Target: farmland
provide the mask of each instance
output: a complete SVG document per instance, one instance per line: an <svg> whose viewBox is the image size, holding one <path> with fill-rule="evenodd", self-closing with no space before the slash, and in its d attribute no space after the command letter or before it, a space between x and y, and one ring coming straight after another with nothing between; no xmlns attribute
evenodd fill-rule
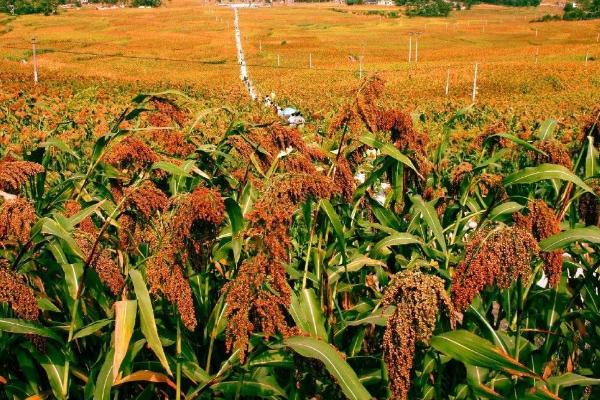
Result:
<svg viewBox="0 0 600 400"><path fill-rule="evenodd" d="M68 9L56 15L0 16L0 399L206 399L261 398L324 399L594 399L600 397L600 279L600 147L600 23L593 21L529 22L543 15L561 13L558 7L512 8L484 5L452 12L448 18L407 18L398 7L354 6L326 3L237 9L240 33L236 36L233 9L208 3L172 0L157 8ZM31 38L35 36L39 82L34 83ZM286 106L300 111L301 124L283 117ZM257 90L258 101L251 101L248 91Z"/></svg>

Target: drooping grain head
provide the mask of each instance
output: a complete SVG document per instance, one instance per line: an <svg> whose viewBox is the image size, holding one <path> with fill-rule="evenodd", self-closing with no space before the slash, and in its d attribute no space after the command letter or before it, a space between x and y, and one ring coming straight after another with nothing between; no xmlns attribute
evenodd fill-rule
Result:
<svg viewBox="0 0 600 400"><path fill-rule="evenodd" d="M74 239L84 256L84 261L89 261L89 266L93 267L97 273L100 279L109 289L112 294L116 296L121 293L125 285L125 281L120 268L114 260L111 252L99 243L94 247L97 239L95 235L79 230L74 234Z"/></svg>
<svg viewBox="0 0 600 400"><path fill-rule="evenodd" d="M519 278L524 279L528 277L532 270L533 257L539 253L538 243L529 231L517 226L511 227L504 225L497 225L483 228L477 231L466 243L464 260L459 264L452 277L452 301L457 310L462 311L466 310L476 296L486 287L494 285L502 289L507 288Z"/></svg>
<svg viewBox="0 0 600 400"><path fill-rule="evenodd" d="M104 157L104 161L109 164L120 170L126 170L134 173L138 173L146 169L159 160L159 156L146 144L140 140L133 137L129 136L124 139L112 145Z"/></svg>
<svg viewBox="0 0 600 400"><path fill-rule="evenodd" d="M37 219L35 211L31 203L26 199L18 196L17 198L5 201L0 207L0 245L6 244L6 242L13 241L23 244L29 241L32 227Z"/></svg>
<svg viewBox="0 0 600 400"><path fill-rule="evenodd" d="M272 259L263 253L258 253L257 255L243 262L235 279L227 283L223 288L226 298L227 307L226 314L229 320L226 332L226 346L229 352L234 348L240 350L240 361L244 362L250 335L259 329L267 339L278 332L286 336L297 333L296 329L289 327L286 321L285 314L290 302L290 291L286 279L286 273L282 263Z"/></svg>
<svg viewBox="0 0 600 400"><path fill-rule="evenodd" d="M547 154L546 155L533 151L529 151L528 156L534 163L538 164L549 163L561 165L568 169L572 169L573 165L571 157L567 148L563 143L555 139L549 139L551 140L538 141L534 143L535 147Z"/></svg>
<svg viewBox="0 0 600 400"><path fill-rule="evenodd" d="M12 193L17 193L21 187L23 185L32 177L45 171L44 167L41 165L33 162L25 161L0 161L0 190Z"/></svg>
<svg viewBox="0 0 600 400"><path fill-rule="evenodd" d="M9 304L17 317L22 319L31 320L37 320L39 315L39 311L36 298L32 289L26 285L25 280L22 276L17 273L10 270L6 260L0 260L0 303L4 303Z"/></svg>
<svg viewBox="0 0 600 400"><path fill-rule="evenodd" d="M560 232L560 222L554 211L541 199L528 201L528 208L529 212L526 216L520 213L515 214L513 218L516 225L531 232L536 240L540 241ZM562 272L562 251L557 250L550 252L541 252L540 256L544 262L544 271L551 286L555 286L559 283Z"/></svg>
<svg viewBox="0 0 600 400"><path fill-rule="evenodd" d="M436 320L441 311L445 311L450 319L451 325L454 326L456 319L456 313L446 293L443 280L435 276L409 270L396 274L384 294L383 301L384 306L396 305L396 309L388 320L383 339L384 358L387 366L390 385L395 398L403 400L408 399L408 394L411 384L411 377L414 357L416 350L416 344L420 342L427 344L435 328Z"/></svg>

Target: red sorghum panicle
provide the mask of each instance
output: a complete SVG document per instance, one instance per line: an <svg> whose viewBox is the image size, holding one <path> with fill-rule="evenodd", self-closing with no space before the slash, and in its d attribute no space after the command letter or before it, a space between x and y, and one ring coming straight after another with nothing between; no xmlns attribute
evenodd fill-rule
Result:
<svg viewBox="0 0 600 400"><path fill-rule="evenodd" d="M42 165L33 162L25 161L0 161L0 190L13 193L16 193L25 182L31 177L44 172L44 169Z"/></svg>
<svg viewBox="0 0 600 400"><path fill-rule="evenodd" d="M148 117L148 122L155 127L170 127L174 124L181 126L185 125L187 118L187 113L179 108L175 103L163 98L153 98L150 102L155 108Z"/></svg>
<svg viewBox="0 0 600 400"><path fill-rule="evenodd" d="M412 117L408 114L400 110L390 110L386 111L379 111L379 122L381 125L377 127L382 131L390 132L391 138L397 148L402 151L408 154L409 158L412 160L420 174L424 177L428 176L433 169L433 165L428 158L427 151L427 147L429 143L429 137L426 133L417 131L414 127L412 121Z"/></svg>
<svg viewBox="0 0 600 400"><path fill-rule="evenodd" d="M66 217L72 217L82 210L81 206L78 201L72 199L65 202L64 207ZM87 216L78 224L78 228L83 231L92 234L96 232L96 227L91 217L92 216Z"/></svg>
<svg viewBox="0 0 600 400"><path fill-rule="evenodd" d="M528 208L529 212L526 216L522 214L515 214L514 218L517 225L531 232L536 240L540 241L556 234L560 232L560 223L554 211L548 207L546 203L542 200L533 200L528 202ZM555 286L559 283L562 273L562 251L557 250L550 252L540 252L540 256L544 262L544 271L551 286Z"/></svg>
<svg viewBox="0 0 600 400"><path fill-rule="evenodd" d="M182 250L187 250L187 245L190 245L196 254L200 254L202 244L213 239L224 219L225 211L224 201L220 194L217 190L199 186L192 192L179 201L177 210L171 222L174 244Z"/></svg>
<svg viewBox="0 0 600 400"><path fill-rule="evenodd" d="M346 159L341 158L337 163L333 179L335 183L340 189L343 197L346 202L351 203L355 188L355 183L354 176L350 167L350 165Z"/></svg>
<svg viewBox="0 0 600 400"><path fill-rule="evenodd" d="M294 151L310 160L319 159L323 157L322 153L306 145L298 129L286 127L277 122L265 128L255 129L248 132L244 136L238 135L233 135L228 138L228 141L244 160L250 162L252 155L264 171L268 170L274 162L277 156L282 152L289 153ZM286 166L285 160L283 165Z"/></svg>
<svg viewBox="0 0 600 400"><path fill-rule="evenodd" d="M150 147L140 140L130 136L113 145L104 157L105 162L114 166L117 168L131 170L135 172L140 172L159 160L158 156Z"/></svg>
<svg viewBox="0 0 600 400"><path fill-rule="evenodd" d="M370 131L375 133L378 129L378 123L380 119L380 110L376 103L383 92L385 82L380 76L375 75L364 80L356 91L352 103L341 108L333 119L329 127L329 132L331 136L340 130L345 130L352 137L357 134L362 124Z"/></svg>
<svg viewBox="0 0 600 400"><path fill-rule="evenodd" d="M471 237L465 245L465 258L458 266L454 273L452 280L452 301L457 310L462 311L466 310L476 295L480 293L484 288L495 284L502 289L509 287L511 283L520 278L526 279L531 272L532 259L539 251L537 242L530 232L518 226L511 227L504 225L500 225L480 229Z"/></svg>
<svg viewBox="0 0 600 400"><path fill-rule="evenodd" d="M504 148L509 147L511 142L507 139L499 136L493 136L495 135L504 133L508 133L506 125L503 121L497 121L489 126L474 139L472 146L478 149L482 149L486 145L492 147L497 147Z"/></svg>
<svg viewBox="0 0 600 400"><path fill-rule="evenodd" d="M129 188L125 190L126 200L126 207L130 210L134 211L141 215L145 221L149 221L158 212L163 212L167 209L169 202L168 197L150 181L146 181L141 187Z"/></svg>
<svg viewBox="0 0 600 400"><path fill-rule="evenodd" d="M482 173L478 178L478 184L479 190L482 196L486 197L491 193L499 200L506 198L507 196L506 190L502 184L503 178L501 175L488 173Z"/></svg>
<svg viewBox="0 0 600 400"><path fill-rule="evenodd" d="M445 290L443 280L436 276L429 275L413 271L407 270L396 274L384 293L383 302L384 306L396 305L396 309L388 320L383 339L384 358L388 369L390 385L395 398L404 400L408 398L408 392L410 388L412 367L417 341L427 344L434 330L438 314L441 309L445 309L453 328L456 321L456 314Z"/></svg>
<svg viewBox="0 0 600 400"><path fill-rule="evenodd" d="M339 193L339 189L330 178L320 174L284 173L271 179L270 184L255 204L253 211L246 216L251 226L245 233L256 251L256 255L242 264L235 279L227 283L223 290L227 294L226 301L229 306L228 310L227 343L228 349L240 349L242 361L244 359L249 335L259 328L267 338L278 332L286 335L293 331L286 323L285 312L290 302L290 291L286 279L286 274L283 262L287 260L291 242L289 231L293 216L299 205L309 197L317 199L330 197L334 194Z"/></svg>
<svg viewBox="0 0 600 400"><path fill-rule="evenodd" d="M549 163L561 165L571 170L573 166L571 157L567 148L563 143L555 139L551 139L549 140L539 141L534 143L535 147L547 154L546 155L533 151L529 151L529 157L537 164Z"/></svg>
<svg viewBox="0 0 600 400"><path fill-rule="evenodd" d="M580 198L578 206L580 218L584 221L586 225L595 225L600 227L600 203L599 199L600 193L600 182L598 179L594 179L589 182L589 185L594 189L594 193L585 192Z"/></svg>
<svg viewBox="0 0 600 400"><path fill-rule="evenodd" d="M309 174L316 174L317 170L315 166L310 158L300 153L295 152L281 159L282 170L289 172L297 172Z"/></svg>
<svg viewBox="0 0 600 400"><path fill-rule="evenodd" d="M380 111L378 115L378 121L377 123L379 131L390 132L392 142L395 142L413 136L415 131L412 116L407 112L397 109L394 109L386 111ZM402 147L408 147L407 145Z"/></svg>
<svg viewBox="0 0 600 400"><path fill-rule="evenodd" d="M454 167L450 172L449 178L450 182L450 191L454 194L458 193L458 191L463 180L471 174L473 170L473 164L464 161Z"/></svg>
<svg viewBox="0 0 600 400"><path fill-rule="evenodd" d="M196 330L197 322L191 289L188 281L185 277L182 269L178 263L177 256L178 249L171 244L170 237L163 237L163 242L153 249L153 257L148 260L146 270L151 292L156 293L162 293L168 301L176 307L183 323L186 328L191 331Z"/></svg>
<svg viewBox="0 0 600 400"><path fill-rule="evenodd" d="M0 260L0 303L8 303L18 318L29 320L36 320L39 315L39 311L36 298L32 289L26 285L24 278L20 275L10 270L6 260Z"/></svg>
<svg viewBox="0 0 600 400"><path fill-rule="evenodd" d="M94 247L96 236L82 231L77 231L74 238L84 256L84 261L89 262L89 266L95 269L100 279L109 289L113 295L118 295L123 289L125 282L120 269L112 257L111 252L99 243Z"/></svg>
<svg viewBox="0 0 600 400"><path fill-rule="evenodd" d="M249 335L259 328L266 338L270 337L279 332L286 336L295 331L286 324L284 313L290 303L290 291L287 284L284 266L278 261L271 260L262 252L252 258L244 261L240 267L237 277L224 286L223 291L227 293L226 302L228 306L226 312L229 321L226 333L226 345L229 352L233 348L240 350L240 361L244 362L247 348Z"/></svg>
<svg viewBox="0 0 600 400"><path fill-rule="evenodd" d="M376 103L383 93L385 85L385 80L378 75L374 75L366 79L366 80L359 86L355 100L356 110L362 121L369 130L369 131L374 132L378 130L378 123L380 114L380 110Z"/></svg>
<svg viewBox="0 0 600 400"><path fill-rule="evenodd" d="M329 178L320 174L286 173L272 179L270 186L266 188L264 193L255 204L253 211L248 214L247 218L252 225L246 235L261 239L272 257L277 260L288 260L287 251L291 240L288 231L292 221L292 217L297 205L310 197L317 199L331 197L339 192L338 186Z"/></svg>
<svg viewBox="0 0 600 400"><path fill-rule="evenodd" d="M0 207L0 244L6 241L15 241L22 244L27 242L30 238L31 228L36 220L36 216L34 208L28 200L22 197L18 197L14 199L5 201Z"/></svg>

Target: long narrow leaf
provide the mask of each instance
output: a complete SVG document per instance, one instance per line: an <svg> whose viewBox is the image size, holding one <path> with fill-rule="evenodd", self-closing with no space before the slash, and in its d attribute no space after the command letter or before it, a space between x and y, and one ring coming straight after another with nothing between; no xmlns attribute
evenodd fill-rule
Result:
<svg viewBox="0 0 600 400"><path fill-rule="evenodd" d="M136 270L131 270L130 276L133 283L139 307L141 328L142 332L146 338L150 347L156 355L164 368L170 376L172 374L163 349L158 333L152 305L146 284L140 272Z"/></svg>
<svg viewBox="0 0 600 400"><path fill-rule="evenodd" d="M373 398L361 383L356 373L340 355L334 347L323 341L313 338L296 336L286 339L284 343L302 356L320 360L325 366L328 371L337 381L346 397L352 400L368 400Z"/></svg>

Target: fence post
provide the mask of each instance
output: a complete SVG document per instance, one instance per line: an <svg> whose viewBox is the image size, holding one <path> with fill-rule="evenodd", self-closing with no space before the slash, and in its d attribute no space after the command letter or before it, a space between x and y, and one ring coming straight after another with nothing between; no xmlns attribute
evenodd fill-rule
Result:
<svg viewBox="0 0 600 400"><path fill-rule="evenodd" d="M474 75L473 85L472 94L472 103L476 103L475 102L477 91L477 85L478 67L478 63L475 64Z"/></svg>
<svg viewBox="0 0 600 400"><path fill-rule="evenodd" d="M36 48L36 41L35 37L32 37L31 41L32 45L32 59L34 71L34 83L37 84L38 82L38 71L37 67Z"/></svg>
<svg viewBox="0 0 600 400"><path fill-rule="evenodd" d="M589 51L586 51L585 64L586 68L588 64L589 55Z"/></svg>
<svg viewBox="0 0 600 400"><path fill-rule="evenodd" d="M449 87L450 71L450 67L448 66L446 79L445 94L447 97L449 93Z"/></svg>
<svg viewBox="0 0 600 400"><path fill-rule="evenodd" d="M281 55L277 54L277 66L280 67L280 56Z"/></svg>
<svg viewBox="0 0 600 400"><path fill-rule="evenodd" d="M309 68L311 69L313 68L312 61L312 53L309 53Z"/></svg>
<svg viewBox="0 0 600 400"><path fill-rule="evenodd" d="M259 41L259 52L263 53L262 52L262 41Z"/></svg>
<svg viewBox="0 0 600 400"><path fill-rule="evenodd" d="M363 56L359 56L359 79L363 80L362 79L363 73L362 67L362 64Z"/></svg>

